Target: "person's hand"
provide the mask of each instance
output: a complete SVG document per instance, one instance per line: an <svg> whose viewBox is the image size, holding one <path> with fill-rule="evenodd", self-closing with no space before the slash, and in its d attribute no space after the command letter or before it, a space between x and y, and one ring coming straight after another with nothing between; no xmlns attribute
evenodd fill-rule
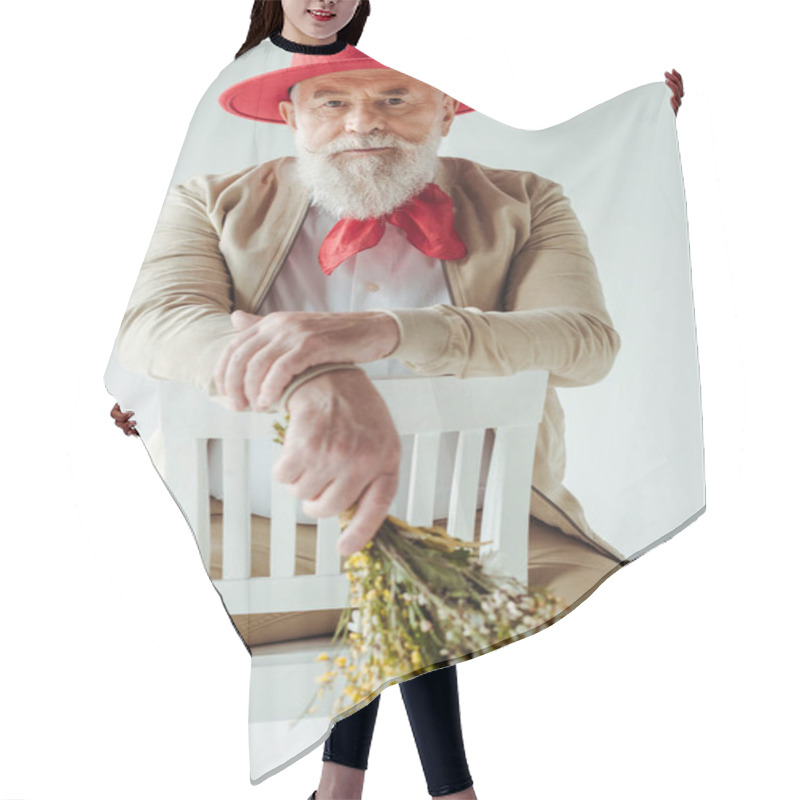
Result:
<svg viewBox="0 0 800 800"><path fill-rule="evenodd" d="M117 402L111 410L110 415L114 420L116 425L128 436L132 435L139 436L138 430L136 428L136 421L133 419L134 411L122 412L121 408Z"/></svg>
<svg viewBox="0 0 800 800"><path fill-rule="evenodd" d="M385 403L362 370L346 369L321 374L301 385L290 397L287 405L290 417L280 459L272 466L272 479L288 484L292 494L302 499L304 512L318 518L338 515L357 503L357 509L338 542L339 553L349 555L364 547L375 534L386 517L398 487L401 447L399 437Z"/></svg>
<svg viewBox="0 0 800 800"><path fill-rule="evenodd" d="M232 399L237 411L249 407L257 411L265 410L278 401L287 387L295 377L310 367L330 363L364 363L384 358L395 349L399 341L399 329L393 318L382 312L330 313L304 312L273 312L263 317L236 310L231 317L234 327L241 332L221 355L215 366L214 378L218 392Z"/></svg>
<svg viewBox="0 0 800 800"><path fill-rule="evenodd" d="M670 101L674 112L676 116L681 105L681 100L684 95L683 78L674 68L671 72L665 72L666 84L672 91L673 95Z"/></svg>

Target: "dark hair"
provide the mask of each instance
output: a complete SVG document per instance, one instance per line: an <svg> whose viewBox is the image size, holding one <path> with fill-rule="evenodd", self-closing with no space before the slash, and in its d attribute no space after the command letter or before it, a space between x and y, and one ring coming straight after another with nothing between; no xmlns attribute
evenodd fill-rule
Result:
<svg viewBox="0 0 800 800"><path fill-rule="evenodd" d="M281 33L284 23L284 18L282 6L279 0L255 0L251 13L251 21L246 40L234 57L237 58L251 49L275 33ZM345 38L349 44L355 46L360 38L370 10L369 0L361 0L352 19L338 34L338 38Z"/></svg>

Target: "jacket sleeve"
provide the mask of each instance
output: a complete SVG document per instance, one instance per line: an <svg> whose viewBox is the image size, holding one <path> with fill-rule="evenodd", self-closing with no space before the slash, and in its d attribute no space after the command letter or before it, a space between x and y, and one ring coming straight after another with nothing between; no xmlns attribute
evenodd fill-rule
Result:
<svg viewBox="0 0 800 800"><path fill-rule="evenodd" d="M232 325L230 315L235 309L232 279L219 245L221 233L210 210L217 198L208 180L202 176L170 189L138 277L117 338L117 349L121 363L128 369L152 378L172 380L195 387L224 403L226 399L218 395L213 379L214 367L227 345L239 335ZM310 368L299 374L288 387L276 408L283 406L294 390L315 375L344 368L340 363Z"/></svg>
<svg viewBox="0 0 800 800"><path fill-rule="evenodd" d="M213 367L224 348L236 335L230 320L233 307L231 277L219 248L219 235L207 211L205 184L198 178L170 189L161 212L120 329L117 344L120 360L128 369L155 378L174 380L213 393Z"/></svg>
<svg viewBox="0 0 800 800"><path fill-rule="evenodd" d="M440 304L426 309L386 310L396 321L400 329L400 343L391 355L419 374L467 377L509 374L524 370L541 369L549 371L552 386L584 386L602 380L612 366L621 342L606 309L600 282L585 234L569 202L557 184L539 179L539 188L532 193L529 236L508 264L502 311Z"/></svg>

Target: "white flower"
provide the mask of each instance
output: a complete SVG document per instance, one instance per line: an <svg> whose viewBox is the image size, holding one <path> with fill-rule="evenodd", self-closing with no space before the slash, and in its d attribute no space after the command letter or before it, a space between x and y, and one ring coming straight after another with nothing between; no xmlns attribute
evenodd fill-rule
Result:
<svg viewBox="0 0 800 800"><path fill-rule="evenodd" d="M509 616L513 619L515 619L521 616L521 612L513 602L509 601L506 605L506 610Z"/></svg>

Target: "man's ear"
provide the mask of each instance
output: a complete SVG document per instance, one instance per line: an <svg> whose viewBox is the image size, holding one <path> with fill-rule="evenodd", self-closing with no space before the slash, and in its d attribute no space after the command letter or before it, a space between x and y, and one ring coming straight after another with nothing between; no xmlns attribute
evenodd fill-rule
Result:
<svg viewBox="0 0 800 800"><path fill-rule="evenodd" d="M279 101L278 108L280 114L283 119L292 130L297 130L295 109L292 101Z"/></svg>
<svg viewBox="0 0 800 800"><path fill-rule="evenodd" d="M443 98L442 136L446 136L449 132L456 114L455 114L460 102L445 94Z"/></svg>

